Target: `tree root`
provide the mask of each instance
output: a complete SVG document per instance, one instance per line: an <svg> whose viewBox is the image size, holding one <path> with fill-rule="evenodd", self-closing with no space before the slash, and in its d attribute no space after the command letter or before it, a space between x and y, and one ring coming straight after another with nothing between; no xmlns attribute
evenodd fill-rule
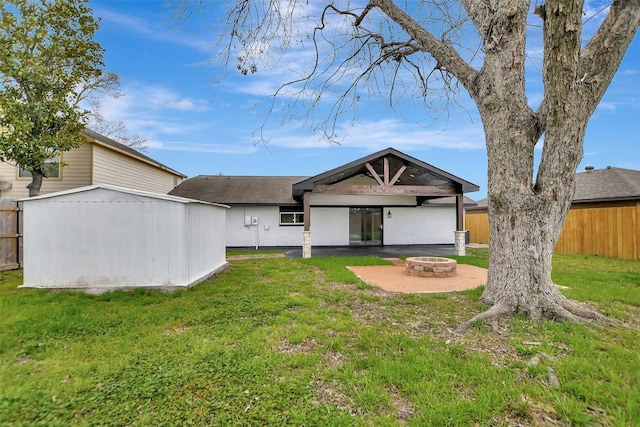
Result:
<svg viewBox="0 0 640 427"><path fill-rule="evenodd" d="M499 301L491 307L488 310L477 315L460 325L454 332L458 334L464 334L472 325L474 323L478 321L486 321L492 328L496 332L500 333L499 326L499 321L504 318L512 314L516 311L503 301Z"/></svg>
<svg viewBox="0 0 640 427"><path fill-rule="evenodd" d="M477 321L484 321L490 325L494 332L501 333L499 325L501 320L514 314L518 311L522 311L528 314L532 320L538 320L542 317L558 322L569 321L575 323L595 322L610 325L618 324L619 322L613 319L598 313L578 303L563 297L557 301L551 302L545 307L535 309L531 307L518 307L503 300L497 302L487 310L475 316L469 320L461 324L455 331L455 333L462 335Z"/></svg>
<svg viewBox="0 0 640 427"><path fill-rule="evenodd" d="M620 323L616 320L603 315L580 304L565 298L561 304L563 309L578 317L578 321L584 321L584 319L590 320L611 325Z"/></svg>

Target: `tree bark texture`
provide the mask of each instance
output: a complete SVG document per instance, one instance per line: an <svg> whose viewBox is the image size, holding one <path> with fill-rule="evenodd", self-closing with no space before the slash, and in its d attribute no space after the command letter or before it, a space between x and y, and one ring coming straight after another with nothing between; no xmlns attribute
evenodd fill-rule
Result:
<svg viewBox="0 0 640 427"><path fill-rule="evenodd" d="M551 265L554 248L570 207L574 192L574 176L583 154L582 148L587 122L605 91L638 27L640 12L639 2L625 2L624 6L614 3L608 19L594 39L615 33L616 42L610 38L608 59L587 64L581 60L581 26L583 1L549 0L543 7L544 51L543 79L545 90L544 100L536 113L528 107L524 89L524 63L528 1L511 1L495 2L493 13L474 13L468 8L478 28L483 29L485 63L476 80L468 88L478 107L484 124L488 157L490 244L488 281L481 299L491 308L462 325L459 331L464 331L476 320L489 320L495 324L506 315L521 312L536 320L543 318L557 320L606 319L598 314L566 299L558 290L551 278ZM544 135L542 157L537 176L533 180L535 143ZM590 75L601 76L594 84L584 83ZM627 12L627 19L614 23L612 17L618 17ZM479 3L466 1L477 9Z"/></svg>
<svg viewBox="0 0 640 427"><path fill-rule="evenodd" d="M44 172L40 170L32 170L30 172L32 176L32 182L28 185L29 193L29 197L34 197L40 195L42 183L45 176Z"/></svg>

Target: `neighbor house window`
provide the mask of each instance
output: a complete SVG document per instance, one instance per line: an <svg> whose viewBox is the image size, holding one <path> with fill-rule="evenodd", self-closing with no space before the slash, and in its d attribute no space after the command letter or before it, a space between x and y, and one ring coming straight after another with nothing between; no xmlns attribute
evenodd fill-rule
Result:
<svg viewBox="0 0 640 427"><path fill-rule="evenodd" d="M53 157L46 160L44 164L44 173L46 178L60 178L60 154L58 153ZM19 166L18 171L18 178L31 178L31 173Z"/></svg>
<svg viewBox="0 0 640 427"><path fill-rule="evenodd" d="M280 225L304 225L304 215L302 207L298 206L294 206L290 207L280 206Z"/></svg>

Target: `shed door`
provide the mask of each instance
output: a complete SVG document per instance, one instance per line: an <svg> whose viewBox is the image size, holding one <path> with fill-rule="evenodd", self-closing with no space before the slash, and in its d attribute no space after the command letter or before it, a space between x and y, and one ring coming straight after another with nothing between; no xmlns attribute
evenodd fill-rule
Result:
<svg viewBox="0 0 640 427"><path fill-rule="evenodd" d="M382 245L383 238L382 231L382 208L350 208L349 219L349 239L350 245L365 246L378 246Z"/></svg>

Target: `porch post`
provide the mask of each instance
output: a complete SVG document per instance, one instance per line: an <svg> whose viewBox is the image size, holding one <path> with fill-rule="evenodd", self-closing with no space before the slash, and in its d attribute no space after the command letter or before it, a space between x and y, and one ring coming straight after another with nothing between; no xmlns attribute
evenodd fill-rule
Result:
<svg viewBox="0 0 640 427"><path fill-rule="evenodd" d="M466 233L464 230L464 203L463 194L457 194L456 197L456 222L455 241L454 239L455 245L454 254L457 256L466 256L465 243Z"/></svg>
<svg viewBox="0 0 640 427"><path fill-rule="evenodd" d="M303 237L302 254L303 258L311 258L311 242L310 219L310 193L306 191L303 195L304 213L304 224Z"/></svg>

